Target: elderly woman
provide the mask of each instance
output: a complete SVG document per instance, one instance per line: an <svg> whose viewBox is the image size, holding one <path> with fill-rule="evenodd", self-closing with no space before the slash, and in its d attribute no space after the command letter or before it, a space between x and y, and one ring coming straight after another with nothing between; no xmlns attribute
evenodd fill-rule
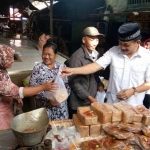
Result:
<svg viewBox="0 0 150 150"><path fill-rule="evenodd" d="M35 66L32 73L30 80L30 86L35 86L41 84L50 79L56 80L55 79L56 77L59 72L59 68L61 64L59 62L55 61L57 55L58 49L57 50L57 45L49 40L48 40L46 44L44 45L42 54L42 58L43 62L40 63ZM55 120L61 120L68 119L68 110L67 101L62 102L59 106L55 106L51 104L50 105L47 105L49 102L45 95L45 93L44 91L36 95L35 100L37 109L38 108L45 107L47 110L49 117L52 121ZM68 93L70 93L70 89L68 85L68 82L65 77L63 80L67 89Z"/></svg>
<svg viewBox="0 0 150 150"><path fill-rule="evenodd" d="M10 121L12 120L13 116L13 109L12 107L13 103L13 99L17 100L21 107L23 104L21 99L25 97L26 96L31 96L36 94L42 91L45 91L56 90L58 87L56 83L51 83L51 81L49 81L41 85L34 87L20 87L20 89L17 85L13 84L11 80L7 71L8 68L11 68L12 64L14 61L14 53L15 51L11 48L5 45L0 45L0 130L6 129L10 128Z"/></svg>

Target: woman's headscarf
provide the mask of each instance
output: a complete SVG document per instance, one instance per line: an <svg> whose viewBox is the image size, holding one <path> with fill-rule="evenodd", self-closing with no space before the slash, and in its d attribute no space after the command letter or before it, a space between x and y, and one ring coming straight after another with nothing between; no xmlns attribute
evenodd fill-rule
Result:
<svg viewBox="0 0 150 150"><path fill-rule="evenodd" d="M8 60L12 59L14 56L15 50L6 45L2 44L4 45L0 45L0 68L6 69L4 67L4 66L7 61Z"/></svg>
<svg viewBox="0 0 150 150"><path fill-rule="evenodd" d="M19 98L19 94L18 93L19 87L17 86L13 83L12 83L8 73L5 67L5 65L8 60L12 60L12 59L14 56L15 50L14 50L8 46L3 44L0 44L0 97L3 96L9 96L17 98Z"/></svg>

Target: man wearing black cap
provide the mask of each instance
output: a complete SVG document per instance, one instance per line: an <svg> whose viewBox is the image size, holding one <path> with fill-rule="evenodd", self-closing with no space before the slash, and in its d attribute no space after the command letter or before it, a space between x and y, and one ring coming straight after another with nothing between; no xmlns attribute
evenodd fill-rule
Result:
<svg viewBox="0 0 150 150"><path fill-rule="evenodd" d="M97 101L95 98L97 92L98 86L103 85L99 78L97 74L95 73L96 74L85 75L81 75L71 76L69 79L69 84L71 88L71 92L68 101L70 118L72 118L72 114L76 113L77 109L77 107L82 106L89 106L92 102L96 102ZM88 27L83 30L82 44L83 43L79 49L75 52L72 55L69 60L69 67L80 67L91 63L95 61L99 56L99 54L95 49L99 42L99 36L101 35L95 27ZM98 84L97 82L98 80Z"/></svg>
<svg viewBox="0 0 150 150"><path fill-rule="evenodd" d="M148 51L144 48L140 46L141 38L140 28L138 23L137 23L129 22L131 23L126 23L120 26L118 30L119 46L115 46L110 49L100 58L95 62L82 67L76 68L64 68L62 71L62 76L65 75L70 76L68 75L77 74L90 74L102 69L105 69L110 63L110 74L109 83L107 91L107 102L110 103L118 102L121 100L125 102L134 106L138 105L143 104L143 100L145 95L145 91L147 91L150 87L150 52Z"/></svg>

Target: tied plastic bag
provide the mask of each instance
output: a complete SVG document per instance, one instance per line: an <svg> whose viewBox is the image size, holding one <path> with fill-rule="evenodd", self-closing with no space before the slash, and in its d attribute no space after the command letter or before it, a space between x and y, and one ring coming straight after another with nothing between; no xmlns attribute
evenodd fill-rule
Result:
<svg viewBox="0 0 150 150"><path fill-rule="evenodd" d="M95 100L96 98L98 102L103 103L104 103L105 98L106 96L106 92L105 91L101 92L98 91L96 95Z"/></svg>
<svg viewBox="0 0 150 150"><path fill-rule="evenodd" d="M51 92L47 91L46 93L46 97L49 101L50 99L51 104L58 105L63 102L68 98L68 93L63 80L61 76L60 77L61 72L61 68L64 66L61 65L59 69L59 71L54 82L55 82L57 83L59 88L57 88L59 89Z"/></svg>

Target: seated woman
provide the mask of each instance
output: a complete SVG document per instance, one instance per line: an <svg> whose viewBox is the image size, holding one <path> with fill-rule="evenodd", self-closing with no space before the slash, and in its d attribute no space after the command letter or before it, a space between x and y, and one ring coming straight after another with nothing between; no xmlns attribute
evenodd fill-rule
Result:
<svg viewBox="0 0 150 150"><path fill-rule="evenodd" d="M58 89L58 85L56 83L52 83L52 80L44 83L41 85L33 87L19 87L13 83L12 82L9 75L7 71L8 68L11 68L12 64L14 61L14 55L15 51L11 48L5 45L1 44L0 45L0 130L6 129L10 128L10 122L14 116L13 115L13 109L12 107L13 103L13 99L17 100L17 101L20 105L20 107L22 107L23 103L21 99L27 96L32 96L42 91L49 91Z"/></svg>
<svg viewBox="0 0 150 150"><path fill-rule="evenodd" d="M44 45L42 53L42 58L43 62L40 63L35 66L32 73L30 80L30 86L35 86L41 84L42 84L48 80L53 79L55 80L56 77L59 72L59 68L61 64L54 59L56 59L58 50L57 45L49 40L48 40L46 44ZM47 110L49 117L51 120L52 121L57 120L61 120L68 119L68 111L67 100L63 102L58 106L55 106L51 104L49 106L49 101L45 96L45 92L43 91L36 95L35 100L37 109L38 108L45 107ZM70 89L68 85L68 81L65 79L63 79L64 83L69 94L70 93Z"/></svg>

